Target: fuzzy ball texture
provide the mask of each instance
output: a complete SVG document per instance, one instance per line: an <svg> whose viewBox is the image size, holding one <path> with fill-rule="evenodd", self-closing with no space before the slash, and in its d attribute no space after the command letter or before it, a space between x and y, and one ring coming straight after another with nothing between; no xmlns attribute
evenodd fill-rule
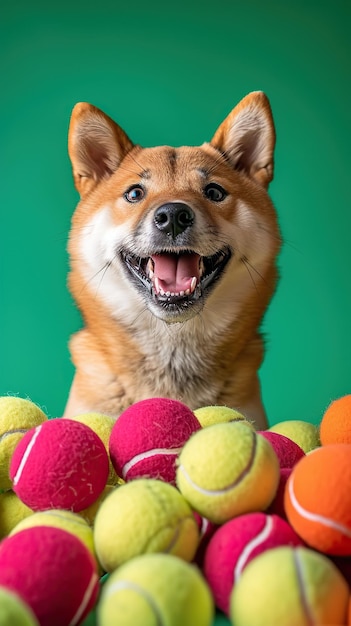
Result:
<svg viewBox="0 0 351 626"><path fill-rule="evenodd" d="M333 401L326 410L322 418L320 425L320 436L321 444L324 445L338 443L347 443L351 444L351 395L346 395Z"/></svg>
<svg viewBox="0 0 351 626"><path fill-rule="evenodd" d="M318 448L304 457L294 468L287 482L284 501L287 518L296 531L309 546L327 554L344 556L351 555L351 444L332 444Z"/></svg>
<svg viewBox="0 0 351 626"><path fill-rule="evenodd" d="M176 460L180 451L193 432L198 430L202 427L194 414L186 405L176 400L164 398L152 398L137 402L125 410L117 420L111 434L110 443L110 456L114 467L117 474L127 481L139 477L151 477L174 483L176 471Z"/></svg>
<svg viewBox="0 0 351 626"><path fill-rule="evenodd" d="M31 609L22 601L18 595L0 586L0 622L1 626L39 626L39 624Z"/></svg>
<svg viewBox="0 0 351 626"><path fill-rule="evenodd" d="M280 468L292 468L301 458L305 456L305 453L299 445L291 439L284 435L271 431L260 431L258 432L269 441L278 457Z"/></svg>
<svg viewBox="0 0 351 626"><path fill-rule="evenodd" d="M60 509L49 509L51 510L37 512L24 519L15 526L10 534L12 535L25 529L40 526L47 526L61 529L71 533L81 540L85 546L96 559L94 543L93 530L89 525L79 514Z"/></svg>
<svg viewBox="0 0 351 626"><path fill-rule="evenodd" d="M77 512L90 526L94 526L96 516L100 507L102 503L107 497L111 493L116 489L116 486L107 484L102 492L98 498L88 507L82 510Z"/></svg>
<svg viewBox="0 0 351 626"><path fill-rule="evenodd" d="M33 514L32 510L24 504L12 490L10 490L0 494L0 540L6 537L13 529L17 524L29 516Z"/></svg>
<svg viewBox="0 0 351 626"><path fill-rule="evenodd" d="M50 420L27 432L18 444L14 452L10 467L10 476L13 483L13 489L21 500L29 507L34 510L43 510L53 508L61 508L76 512L90 506L99 496L106 485L109 469L108 456L104 445L100 438L86 425L67 419L58 418Z"/></svg>
<svg viewBox="0 0 351 626"><path fill-rule="evenodd" d="M144 553L157 552L167 552L178 556L188 561L192 560L197 550L199 539L199 529L190 506L176 488L168 483L155 479L136 479L114 490L101 505L97 514L94 527L94 536L95 546L99 561L106 572L111 572L122 564L134 557Z"/></svg>
<svg viewBox="0 0 351 626"><path fill-rule="evenodd" d="M278 487L275 496L273 500L269 506L266 510L266 513L270 514L274 514L278 515L284 519L287 519L284 502L285 494L286 484L291 473L294 468L280 468L280 475Z"/></svg>
<svg viewBox="0 0 351 626"><path fill-rule="evenodd" d="M217 529L219 525L214 524L204 517L195 511L193 513L199 529L199 542L197 550L194 558L194 562L202 569L204 559L208 544L211 538Z"/></svg>
<svg viewBox="0 0 351 626"><path fill-rule="evenodd" d="M112 430L116 422L116 420L111 417L104 414L93 412L89 412L72 417L71 419L89 426L100 438L104 443L106 450L109 456L109 443ZM107 481L107 485L117 485L123 482L120 477L116 473L109 457L109 473Z"/></svg>
<svg viewBox="0 0 351 626"><path fill-rule="evenodd" d="M154 626L158 624L167 624L167 626L211 626L214 618L214 611L213 600L207 584L197 568L172 555L158 554L142 555L133 559L115 571L104 586L97 611L99 626L116 626L118 616L118 626Z"/></svg>
<svg viewBox="0 0 351 626"><path fill-rule="evenodd" d="M286 436L296 443L306 454L320 445L319 428L314 424L300 420L287 420L276 424L269 428L269 432L275 432Z"/></svg>
<svg viewBox="0 0 351 626"><path fill-rule="evenodd" d="M217 405L211 405L209 406L201 407L195 410L194 413L203 428L214 424L235 421L240 421L254 430L254 425L240 412L230 407Z"/></svg>
<svg viewBox="0 0 351 626"><path fill-rule="evenodd" d="M217 424L203 429L193 435L185 445L179 457L177 473L177 487L195 510L215 524L221 524L238 515L249 512L265 510L273 500L279 483L279 464L278 459L271 445L265 438L241 423L235 422Z"/></svg>
<svg viewBox="0 0 351 626"><path fill-rule="evenodd" d="M312 624L319 626L345 624L346 620L349 592L347 583L333 563L325 556L304 547L277 547L258 556L247 566L238 582L234 587L231 595L230 612L232 623L236 626L305 626Z"/></svg>
<svg viewBox="0 0 351 626"><path fill-rule="evenodd" d="M266 550L285 545L296 546L302 545L302 541L289 524L278 516L274 515L267 515L260 512L242 515L227 522L216 531L209 542L206 552L203 569L205 576L213 594L216 605L225 613L229 614L230 595L234 586L239 580L246 566L257 556Z"/></svg>
<svg viewBox="0 0 351 626"><path fill-rule="evenodd" d="M12 488L12 482L9 476L9 470L12 457L15 448L26 432L34 427L39 425L48 420L46 415L36 404L29 400L11 396L2 396L0 399L0 489L7 490Z"/></svg>
<svg viewBox="0 0 351 626"><path fill-rule="evenodd" d="M80 540L72 534L60 529L51 527L33 527L21 531L3 540L0 546L0 585L18 594L32 610L41 626L61 626L70 624L74 626L80 624L92 609L97 599L99 587L95 561L90 553Z"/></svg>

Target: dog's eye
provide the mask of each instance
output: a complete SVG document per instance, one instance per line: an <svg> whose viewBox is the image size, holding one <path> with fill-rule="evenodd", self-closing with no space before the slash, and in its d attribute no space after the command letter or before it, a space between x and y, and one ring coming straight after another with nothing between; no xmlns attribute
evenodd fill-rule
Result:
<svg viewBox="0 0 351 626"><path fill-rule="evenodd" d="M214 202L220 202L226 198L227 194L227 193L219 184L215 183L209 183L204 189L204 195L210 200Z"/></svg>
<svg viewBox="0 0 351 626"><path fill-rule="evenodd" d="M128 189L124 194L125 199L130 203L134 203L138 202L143 199L145 195L145 191L143 187L139 185L134 185Z"/></svg>

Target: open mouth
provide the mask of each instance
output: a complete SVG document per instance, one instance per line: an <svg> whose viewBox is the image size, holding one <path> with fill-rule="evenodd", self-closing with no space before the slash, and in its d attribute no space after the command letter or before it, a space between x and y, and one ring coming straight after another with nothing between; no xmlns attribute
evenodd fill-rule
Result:
<svg viewBox="0 0 351 626"><path fill-rule="evenodd" d="M138 282L142 286L151 294L155 301L163 305L170 305L175 304L179 306L185 305L202 297L215 283L220 277L231 256L230 248L225 248L210 256L201 256L195 252L186 250L177 253L161 252L148 257L140 257L128 252L123 252L122 257L128 270Z"/></svg>

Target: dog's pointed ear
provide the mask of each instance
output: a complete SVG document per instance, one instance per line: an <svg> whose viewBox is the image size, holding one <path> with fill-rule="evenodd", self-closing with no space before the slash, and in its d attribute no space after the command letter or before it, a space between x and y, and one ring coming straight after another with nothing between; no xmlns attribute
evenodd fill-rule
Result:
<svg viewBox="0 0 351 626"><path fill-rule="evenodd" d="M217 149L224 154L234 168L245 173L266 188L273 178L274 160L275 134L274 124L269 100L262 91L249 93L231 112L219 127L210 143Z"/></svg>
<svg viewBox="0 0 351 626"><path fill-rule="evenodd" d="M109 177L118 167L123 158L132 149L133 144L125 133L115 122L99 109L88 103L77 103L73 109L70 122L68 137L68 150L72 165L74 181L79 194L83 197L93 189L98 182Z"/></svg>

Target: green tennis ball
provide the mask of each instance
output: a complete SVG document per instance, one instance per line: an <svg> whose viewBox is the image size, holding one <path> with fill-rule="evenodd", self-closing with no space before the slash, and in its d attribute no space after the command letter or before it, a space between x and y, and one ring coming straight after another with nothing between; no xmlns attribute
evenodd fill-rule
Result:
<svg viewBox="0 0 351 626"><path fill-rule="evenodd" d="M111 572L119 566L135 556L145 553L162 552L174 554L186 560L191 561L196 553L199 541L199 529L191 508L184 498L175 487L168 483L154 479L136 479L115 489L102 503L95 518L94 531L95 546L99 561L106 572Z"/></svg>
<svg viewBox="0 0 351 626"><path fill-rule="evenodd" d="M97 561L94 543L93 531L89 524L78 514L70 511L59 509L51 509L44 511L36 512L22 520L15 526L10 534L12 535L25 529L37 526L48 526L62 529L73 534L82 541Z"/></svg>
<svg viewBox="0 0 351 626"><path fill-rule="evenodd" d="M158 554L150 554L137 557L117 569L109 578L103 588L100 601L97 608L97 613L99 626L115 626L118 621L118 626L154 626L158 625L177 626L211 626L214 618L214 603L207 584L197 568L172 555Z"/></svg>
<svg viewBox="0 0 351 626"><path fill-rule="evenodd" d="M29 607L14 593L0 586L0 622L1 626L39 626L39 623Z"/></svg>
<svg viewBox="0 0 351 626"><path fill-rule="evenodd" d="M33 514L33 511L23 503L13 491L10 490L0 494L0 540L8 536L15 526L24 519Z"/></svg>
<svg viewBox="0 0 351 626"><path fill-rule="evenodd" d="M109 441L112 429L115 424L115 420L111 417L104 414L93 412L89 413L82 414L69 418L89 426L97 435L98 435L105 445L106 450L109 455ZM116 473L109 456L109 474L107 482L108 485L113 485L122 484L124 481Z"/></svg>
<svg viewBox="0 0 351 626"><path fill-rule="evenodd" d="M243 423L253 429L255 428L252 423L248 420L247 420L243 414L236 410L226 406L213 405L198 408L194 411L195 415L200 423L202 427L205 427L219 423L222 423L234 421L239 421Z"/></svg>
<svg viewBox="0 0 351 626"><path fill-rule="evenodd" d="M12 483L9 477L9 468L14 450L17 444L28 430L39 425L48 419L44 412L35 404L32 401L12 396L0 396L0 489L7 490L12 488Z"/></svg>
<svg viewBox="0 0 351 626"><path fill-rule="evenodd" d="M271 503L276 493L280 477L279 461L271 445L264 437L240 422L234 421L210 426L194 433L185 444L179 456L176 479L179 490L194 509L204 517L216 524L221 524L238 515L256 511L264 511Z"/></svg>
<svg viewBox="0 0 351 626"><path fill-rule="evenodd" d="M315 448L320 446L319 429L317 426L311 423L300 420L289 420L280 422L270 427L268 430L284 435L292 440L299 445L306 454Z"/></svg>
<svg viewBox="0 0 351 626"><path fill-rule="evenodd" d="M230 616L234 626L294 626L346 624L349 593L348 584L338 569L326 556L303 547L296 548L285 546L268 550L256 557L247 565L233 589L230 600Z"/></svg>

